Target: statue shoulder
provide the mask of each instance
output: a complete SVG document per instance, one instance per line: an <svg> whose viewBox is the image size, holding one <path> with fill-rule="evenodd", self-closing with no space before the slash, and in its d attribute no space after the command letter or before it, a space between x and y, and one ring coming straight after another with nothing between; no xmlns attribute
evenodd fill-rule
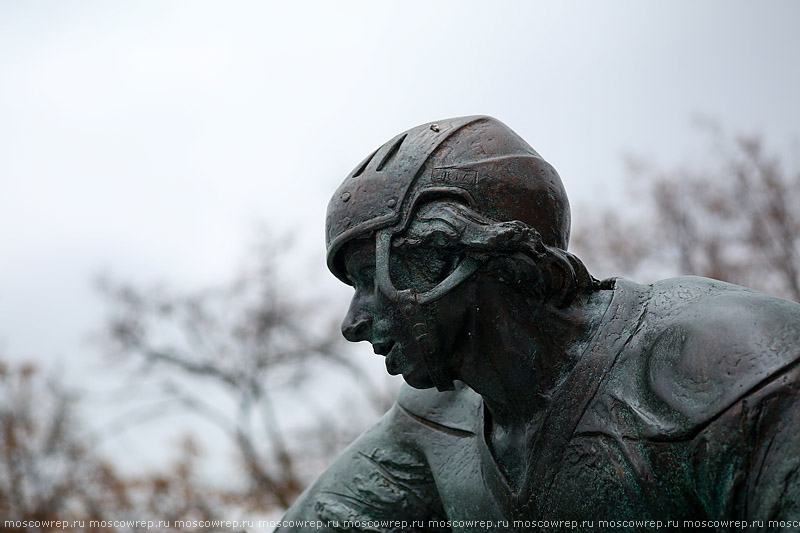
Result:
<svg viewBox="0 0 800 533"><path fill-rule="evenodd" d="M443 520L444 516L439 495L431 472L419 443L412 421L395 405L381 420L352 443L332 465L310 486L302 493L281 519L280 531L306 531L311 527L301 525L318 521L328 527L312 526L323 530L387 532L397 531L396 520ZM352 524L367 524L363 529ZM385 527L377 525L384 522L389 525Z"/></svg>
<svg viewBox="0 0 800 533"><path fill-rule="evenodd" d="M665 306L656 303L653 313L661 312L668 317L655 329L647 360L647 376L652 391L657 398L694 422L703 422L716 415L787 369L800 359L800 305L739 286L703 278L688 277L662 281L653 285L654 299L668 304L669 312L664 312Z"/></svg>
<svg viewBox="0 0 800 533"><path fill-rule="evenodd" d="M447 433L457 436L471 436L477 433L481 418L480 411L483 405L481 397L465 384L457 381L455 390L442 392L432 389L419 390L404 384L401 389L397 402L397 408L405 415L418 423L440 432Z"/></svg>
<svg viewBox="0 0 800 533"><path fill-rule="evenodd" d="M341 525L342 530L353 530L346 524L354 522L373 523L382 519L390 523L400 517L409 521L445 520L445 516L438 491L424 449L427 441L438 441L438 435L462 437L472 436L479 421L477 414L482 406L480 396L465 385L456 381L456 390L449 392L439 392L435 389L419 390L403 385L396 403L382 419L347 448L339 459L304 492L286 513L282 520L285 524L300 523L305 520L320 520L324 523ZM382 528L376 527L368 530L383 532ZM436 432L437 438L432 438L431 431ZM283 528L289 531L301 530L293 528Z"/></svg>

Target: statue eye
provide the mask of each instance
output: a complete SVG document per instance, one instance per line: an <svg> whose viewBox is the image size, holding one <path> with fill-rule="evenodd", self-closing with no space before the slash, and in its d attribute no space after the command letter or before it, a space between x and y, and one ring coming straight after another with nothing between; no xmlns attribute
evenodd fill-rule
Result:
<svg viewBox="0 0 800 533"><path fill-rule="evenodd" d="M374 244L367 240L361 239L346 244L342 251L344 271L348 280L354 287L367 285L371 286L374 284L375 272L375 253Z"/></svg>
<svg viewBox="0 0 800 533"><path fill-rule="evenodd" d="M367 264L357 268L349 269L347 271L347 278L355 289L364 288L368 288L374 286L375 274L375 266L372 264Z"/></svg>
<svg viewBox="0 0 800 533"><path fill-rule="evenodd" d="M358 277L360 281L364 282L368 282L368 284L372 284L374 282L376 269L374 265L370 264L363 267L358 271Z"/></svg>

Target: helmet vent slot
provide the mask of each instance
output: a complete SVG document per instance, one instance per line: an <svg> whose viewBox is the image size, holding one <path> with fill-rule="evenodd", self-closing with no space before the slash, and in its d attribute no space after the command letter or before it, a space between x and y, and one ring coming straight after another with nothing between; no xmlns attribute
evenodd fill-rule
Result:
<svg viewBox="0 0 800 533"><path fill-rule="evenodd" d="M397 140L394 144L386 154L378 166L376 171L381 171L391 160L396 154L407 136L407 133Z"/></svg>
<svg viewBox="0 0 800 533"><path fill-rule="evenodd" d="M373 153L368 156L363 162L352 176L352 178L356 178L360 176L365 170L378 151L377 148Z"/></svg>

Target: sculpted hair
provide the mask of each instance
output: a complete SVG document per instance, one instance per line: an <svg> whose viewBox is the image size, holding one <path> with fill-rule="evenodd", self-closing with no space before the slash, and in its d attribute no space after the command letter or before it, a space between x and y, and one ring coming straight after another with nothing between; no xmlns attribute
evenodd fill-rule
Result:
<svg viewBox="0 0 800 533"><path fill-rule="evenodd" d="M566 251L543 244L541 235L533 228L519 221L499 222L485 216L456 200L442 199L426 203L419 207L405 234L394 240L394 247L432 247L446 250L455 256L471 256L485 263L481 270L490 272L501 281L520 289L539 301L547 301L559 308L567 307L578 295L602 288L601 283L590 275L583 263L576 256Z"/></svg>

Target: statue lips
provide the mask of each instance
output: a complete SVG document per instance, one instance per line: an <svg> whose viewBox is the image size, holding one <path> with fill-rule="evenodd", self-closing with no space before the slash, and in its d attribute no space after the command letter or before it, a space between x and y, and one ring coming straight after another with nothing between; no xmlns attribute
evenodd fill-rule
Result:
<svg viewBox="0 0 800 533"><path fill-rule="evenodd" d="M379 355L386 356L391 350L395 343L394 341L387 341L383 342L377 342L373 343L373 349L374 353Z"/></svg>
<svg viewBox="0 0 800 533"><path fill-rule="evenodd" d="M402 370L396 367L398 363L397 359L393 356L396 351L397 343L393 341L388 341L384 342L379 342L372 345L375 354L382 355L386 358L385 362L388 374L395 375L401 374Z"/></svg>

